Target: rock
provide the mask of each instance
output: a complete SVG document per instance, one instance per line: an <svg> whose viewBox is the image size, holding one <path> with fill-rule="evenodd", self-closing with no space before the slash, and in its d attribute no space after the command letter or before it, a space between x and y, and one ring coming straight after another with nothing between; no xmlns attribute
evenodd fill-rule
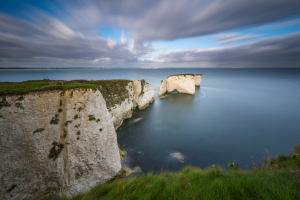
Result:
<svg viewBox="0 0 300 200"><path fill-rule="evenodd" d="M182 93L194 95L195 93L195 85L200 86L201 81L202 79L202 75L198 74L197 75L189 74L179 74L177 75L172 75L168 77L168 78L161 81L160 89L159 94L159 98L161 98L165 97L165 94L168 93L173 93L175 89L176 91L177 89L178 93Z"/></svg>
<svg viewBox="0 0 300 200"><path fill-rule="evenodd" d="M116 130L125 118L131 117L132 111L136 106L141 110L154 100L154 88L143 80L128 83L127 88L129 98L125 99L123 95L119 104L113 105L108 110L107 103L99 90L85 89L71 89L63 91L52 91L34 92L20 96L6 96L2 98L0 121L0 172L1 176L0 193L0 199L33 199L47 195L70 196L87 191L99 183L114 178L121 171L121 159L125 153L118 148ZM129 175L133 171L125 169L125 174ZM14 103L18 98L18 104ZM18 107L19 103L23 108Z"/></svg>
<svg viewBox="0 0 300 200"><path fill-rule="evenodd" d="M115 128L116 131L118 127L120 127L123 122L124 119L131 118L132 114L132 110L136 107L137 107L141 110L146 108L149 104L153 102L155 99L154 97L155 93L153 86L151 84L147 83L143 80L139 80L131 82L130 82L126 88L127 89L129 94L129 98L124 100L120 105L116 105L108 111L112 114L111 115Z"/></svg>
<svg viewBox="0 0 300 200"><path fill-rule="evenodd" d="M182 163L184 163L184 157L178 152L176 153L170 153L171 156L176 158Z"/></svg>
<svg viewBox="0 0 300 200"><path fill-rule="evenodd" d="M201 82L202 80L202 74L195 74L195 86L200 87Z"/></svg>

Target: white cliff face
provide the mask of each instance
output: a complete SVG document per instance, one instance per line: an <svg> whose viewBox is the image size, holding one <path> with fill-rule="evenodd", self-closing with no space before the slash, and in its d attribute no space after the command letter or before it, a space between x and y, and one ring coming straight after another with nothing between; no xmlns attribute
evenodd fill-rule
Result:
<svg viewBox="0 0 300 200"><path fill-rule="evenodd" d="M118 96L118 92L109 94L110 99L119 99L115 105L108 103L111 107L107 109L107 103L99 90L83 89L71 89L64 92L58 91L35 92L21 96L14 96L0 97L0 199L29 199L38 198L50 194L71 196L89 190L98 183L116 176L121 171L121 162L115 129L121 125L124 119L131 117L133 108L143 109L154 100L154 88L143 80L128 83L124 92Z"/></svg>
<svg viewBox="0 0 300 200"><path fill-rule="evenodd" d="M191 75L188 74L184 75L172 75L167 78L166 89L168 93L173 92L174 89L178 89L176 90L180 93L184 93L194 95L195 93L195 80L194 75Z"/></svg>
<svg viewBox="0 0 300 200"><path fill-rule="evenodd" d="M199 86L199 88L202 80L202 74L196 74L195 77L195 86Z"/></svg>
<svg viewBox="0 0 300 200"><path fill-rule="evenodd" d="M161 81L160 89L159 92L159 96L163 96L167 91L167 79L165 79Z"/></svg>
<svg viewBox="0 0 300 200"><path fill-rule="evenodd" d="M141 111L141 109L145 109L149 104L150 103L154 101L155 99L154 100L155 91L152 85L148 83L147 83L143 80L139 81L133 81L134 99L134 105L136 105Z"/></svg>
<svg viewBox="0 0 300 200"><path fill-rule="evenodd" d="M151 103L155 100L154 98L155 92L153 87L151 84L147 83L143 80L139 80L131 82L130 82L126 88L127 91L128 89L129 98L125 99L125 101L122 101L120 105L114 105L114 107L110 108L109 111L113 120L116 131L118 127L122 124L123 120L131 117L132 116L132 112L135 107L137 107L140 109L144 109ZM143 90L142 87L142 83L143 85Z"/></svg>
<svg viewBox="0 0 300 200"><path fill-rule="evenodd" d="M106 107L106 103L101 94L98 90L94 91L88 89L87 91L71 90L65 92L64 94L60 91L38 92L25 95L23 100L17 100L19 96L12 96L6 97L6 101L11 105L0 109L1 116L0 121L0 176L1 180L0 189L0 199L30 199L50 194L65 195L69 196L86 191L100 182L113 177L121 170L121 165L116 133L113 124L113 120Z"/></svg>
<svg viewBox="0 0 300 200"><path fill-rule="evenodd" d="M120 105L118 104L111 108L109 110L111 116L114 124L115 129L117 130L118 127L122 124L123 120L131 117L132 115L132 111L134 107L134 94L133 85L131 81L126 88L127 91L128 89L129 98L125 99L125 101L122 101Z"/></svg>

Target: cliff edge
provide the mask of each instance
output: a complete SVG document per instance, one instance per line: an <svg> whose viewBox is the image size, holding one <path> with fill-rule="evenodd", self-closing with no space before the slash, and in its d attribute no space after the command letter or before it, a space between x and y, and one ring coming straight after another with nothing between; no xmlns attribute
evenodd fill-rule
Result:
<svg viewBox="0 0 300 200"><path fill-rule="evenodd" d="M121 169L121 163L115 129L118 124L130 115L135 106L141 109L151 102L154 97L154 90L150 84L145 83L143 93L136 98L134 90L138 91L132 81L124 80L106 81L36 81L16 83L0 83L0 172L0 199L30 199L42 197L50 194L71 196L80 192L84 192L99 183L116 176Z"/></svg>
<svg viewBox="0 0 300 200"><path fill-rule="evenodd" d="M191 74L179 74L175 75L171 75L167 78L161 81L160 89L159 93L159 97L161 97L165 95L167 93L171 93L175 90L176 90L180 93L183 93L193 95L195 94L195 86L200 86L201 81L202 79L202 75L200 74L195 74L197 75Z"/></svg>

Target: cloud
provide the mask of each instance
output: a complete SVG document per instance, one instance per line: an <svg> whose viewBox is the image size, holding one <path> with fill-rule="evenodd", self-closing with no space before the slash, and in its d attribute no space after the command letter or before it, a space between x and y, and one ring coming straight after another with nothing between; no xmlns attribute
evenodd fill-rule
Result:
<svg viewBox="0 0 300 200"><path fill-rule="evenodd" d="M109 1L97 1L94 3L88 2L87 7L93 8L93 14L88 16L91 21L98 20L103 23L109 24L131 32L132 37L137 41L170 40L181 38L200 36L251 26L259 25L300 15L300 1L290 0L253 0L249 1L233 0L166 0L148 0L140 1L126 0L120 1L113 0ZM87 13L80 11L76 14L85 17Z"/></svg>
<svg viewBox="0 0 300 200"><path fill-rule="evenodd" d="M173 63L188 62L202 62L207 63L229 65L234 65L251 67L255 67L260 66L269 67L281 65L281 67L300 67L300 31L292 34L260 40L252 43L228 47L215 48L203 50L199 49L187 49L175 51L171 51L154 56L153 59L159 62L169 62ZM259 63L259 65L255 64Z"/></svg>
<svg viewBox="0 0 300 200"><path fill-rule="evenodd" d="M122 34L121 43L118 43L110 39L105 39L91 32L84 35L78 28L76 31L76 27L72 27L72 23L68 24L56 18L42 14L34 13L35 18L32 20L25 20L0 13L0 57L1 61L21 61L28 60L35 61L39 57L46 57L55 59L63 59L78 60L82 59L87 62L93 61L95 64L98 59L108 62L137 62L139 56L150 52L154 50L153 45L133 44L128 48L126 37Z"/></svg>
<svg viewBox="0 0 300 200"><path fill-rule="evenodd" d="M292 0L254 0L248 1L232 0L149 0L137 1L133 0L87 1L72 1L57 1L63 6L59 8L50 8L48 14L36 9L26 13L26 19L0 13L0 62L16 62L23 63L47 61L49 63L87 63L94 65L105 63L145 62L190 62L206 60L210 62L219 62L231 58L238 61L249 59L253 61L255 56L261 61L265 55L269 60L271 55L276 55L274 48L282 47L286 44L269 45L265 44L258 47L253 42L251 47L260 48L263 54L255 53L259 50L247 49L247 45L229 48L214 49L206 50L192 49L166 53L151 57L153 52L159 49L150 43L155 40L172 40L183 38L217 34L221 32L244 27L260 25L297 16L300 14L300 1ZM123 31L119 42L99 36L99 27L105 26L114 27ZM218 41L222 44L248 40L260 35L225 35ZM289 24L299 24L298 20ZM244 49L238 49L244 52L236 51L239 47ZM283 55L284 51L276 53ZM279 42L288 42L286 39ZM269 55L265 52L273 53Z"/></svg>
<svg viewBox="0 0 300 200"><path fill-rule="evenodd" d="M234 43L248 40L262 36L263 35L246 35L230 34L226 34L224 35L220 35L218 39L218 45Z"/></svg>

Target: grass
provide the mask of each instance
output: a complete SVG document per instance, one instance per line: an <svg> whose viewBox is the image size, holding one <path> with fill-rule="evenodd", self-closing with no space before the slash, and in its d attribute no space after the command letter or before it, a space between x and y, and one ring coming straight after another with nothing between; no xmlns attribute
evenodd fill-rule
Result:
<svg viewBox="0 0 300 200"><path fill-rule="evenodd" d="M49 197L45 199L74 200L95 200L122 199L126 200L141 199L145 200L156 199L176 200L187 199L266 199L274 200L277 199L300 199L300 170L294 171L300 167L300 158L296 152L289 156L284 156L280 155L275 158L270 157L265 159L265 166L261 167L255 167L254 169L241 171L231 168L233 170L226 170L212 165L210 168L203 170L199 168L188 166L179 172L174 173L167 171L162 172L158 174L151 173L128 179L118 179L102 184L97 185L88 192L84 194L79 194L73 198L57 197Z"/></svg>
<svg viewBox="0 0 300 200"><path fill-rule="evenodd" d="M15 82L17 83L11 82L0 82L0 96L11 95L19 95L26 94L32 92L42 91L61 90L65 90L73 88L89 88L96 89L97 87L96 85L92 84L91 84L87 81L80 80L68 81L56 81L52 80L50 81L33 81Z"/></svg>
<svg viewBox="0 0 300 200"><path fill-rule="evenodd" d="M182 75L186 76L187 75L196 76L193 74L177 74L173 75L170 75L168 78L172 76L177 76Z"/></svg>
<svg viewBox="0 0 300 200"><path fill-rule="evenodd" d="M8 95L20 95L27 94L31 92L39 92L57 90L61 90L63 95L65 90L75 88L85 88L85 89L89 88L95 90L97 89L100 90L103 97L106 101L107 108L109 109L117 104L121 104L121 102L128 98L129 98L129 94L126 88L131 80L94 80L96 81L78 80L67 81L59 80L30 80L32 81L16 82L0 82L0 97L4 97ZM5 106L9 106L2 100L0 103L0 109ZM60 101L60 106L62 106L62 101ZM73 94L71 91L71 97Z"/></svg>

